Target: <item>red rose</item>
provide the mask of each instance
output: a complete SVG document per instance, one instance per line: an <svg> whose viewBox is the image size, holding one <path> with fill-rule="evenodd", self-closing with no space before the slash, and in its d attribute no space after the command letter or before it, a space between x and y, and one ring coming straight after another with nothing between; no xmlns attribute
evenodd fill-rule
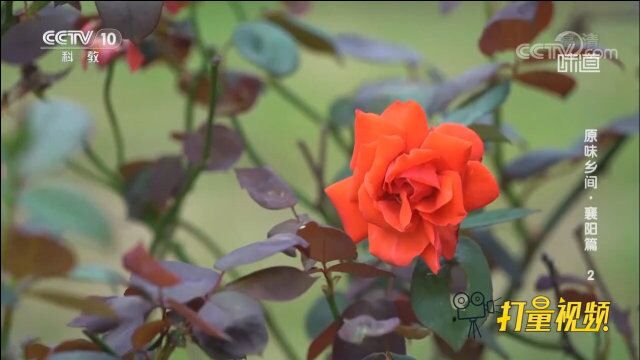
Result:
<svg viewBox="0 0 640 360"><path fill-rule="evenodd" d="M483 142L474 131L460 124L446 123L429 129L426 114L419 104L413 101L404 102L396 101L380 115L357 110L355 116L355 144L350 166L353 175L324 189L340 215L345 230L356 243L368 236L370 252L383 261L398 266L406 266L417 256L421 256L435 274L440 270L439 258L441 254L448 260L454 256L457 243L459 225L470 211L486 206L499 196L499 188L492 174L481 162L484 151Z"/></svg>

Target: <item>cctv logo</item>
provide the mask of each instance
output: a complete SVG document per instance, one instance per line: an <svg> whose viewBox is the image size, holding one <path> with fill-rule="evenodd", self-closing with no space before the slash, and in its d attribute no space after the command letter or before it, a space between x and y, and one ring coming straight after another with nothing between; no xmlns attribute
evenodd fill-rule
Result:
<svg viewBox="0 0 640 360"><path fill-rule="evenodd" d="M117 29L105 28L97 31L65 30L59 31L49 30L43 33L42 40L45 46L40 47L43 49L57 48L70 49L85 49L90 48L94 49L117 48L121 45L123 40L121 34Z"/></svg>
<svg viewBox="0 0 640 360"><path fill-rule="evenodd" d="M85 32L78 30L67 30L59 31L49 30L44 33L42 38L44 43L49 46L61 45L62 46L74 46L81 45L86 46L90 44L94 35L94 31Z"/></svg>

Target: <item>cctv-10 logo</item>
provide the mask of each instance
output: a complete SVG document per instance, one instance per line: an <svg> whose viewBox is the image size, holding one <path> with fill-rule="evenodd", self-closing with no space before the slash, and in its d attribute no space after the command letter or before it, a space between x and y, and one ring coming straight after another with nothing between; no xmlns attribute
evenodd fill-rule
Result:
<svg viewBox="0 0 640 360"><path fill-rule="evenodd" d="M52 48L73 49L109 49L118 48L122 43L122 34L116 29L106 28L98 31L64 30L59 31L49 30L43 33L42 39L44 44L41 48L44 49Z"/></svg>

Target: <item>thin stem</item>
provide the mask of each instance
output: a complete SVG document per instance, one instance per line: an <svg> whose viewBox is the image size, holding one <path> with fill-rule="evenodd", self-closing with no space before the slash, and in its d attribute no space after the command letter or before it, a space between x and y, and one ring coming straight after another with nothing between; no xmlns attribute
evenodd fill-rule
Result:
<svg viewBox="0 0 640 360"><path fill-rule="evenodd" d="M215 118L215 112L217 96L217 91L218 69L220 62L218 58L213 58L211 65L210 75L211 83L211 92L210 103L206 126L205 144L201 161L198 165L193 166L188 169L187 179L182 191L178 195L173 205L159 221L155 228L153 241L150 248L150 252L155 255L156 254L162 255L167 249L164 243L170 240L170 236L173 232L174 226L186 197L192 188L201 173L205 168L211 154L212 133L213 125Z"/></svg>
<svg viewBox="0 0 640 360"><path fill-rule="evenodd" d="M335 141L338 146L345 154L350 155L351 153L351 149L347 141L343 139L338 128L333 124L328 121L320 114L294 92L288 88L278 80L273 78L268 78L268 84L281 96L295 107L302 113L308 117L314 124L323 126L327 124Z"/></svg>
<svg viewBox="0 0 640 360"><path fill-rule="evenodd" d="M548 270L550 276L557 302L560 302L561 295L558 282L557 281L557 271L553 262L548 256L547 254L543 254L542 259L546 266ZM583 360L585 359L575 348L572 343L568 333L564 329L561 333L561 337L563 346L563 350L568 354L579 360Z"/></svg>
<svg viewBox="0 0 640 360"><path fill-rule="evenodd" d="M88 143L85 143L83 150L86 156L90 162L94 165L96 169L100 172L106 177L112 180L114 183L119 185L120 181L120 176L112 171L93 149Z"/></svg>
<svg viewBox="0 0 640 360"><path fill-rule="evenodd" d="M103 91L103 97L108 118L111 128L116 150L116 160L119 168L124 163L125 155L125 146L121 130L114 109L112 97L112 87L114 71L116 62L111 62L108 66Z"/></svg>
<svg viewBox="0 0 640 360"><path fill-rule="evenodd" d="M337 306L334 293L335 293L334 285L331 273L326 267L326 263L322 263L322 268L323 266L322 272L327 284L326 288L324 289L325 297L326 299L334 319L335 320L340 320L340 312Z"/></svg>
<svg viewBox="0 0 640 360"><path fill-rule="evenodd" d="M102 350L107 353L112 355L117 356L117 353L97 335L86 330L83 330L83 333L96 345Z"/></svg>
<svg viewBox="0 0 640 360"><path fill-rule="evenodd" d="M5 311L4 318L2 323L1 336L1 348L3 352L8 348L10 338L10 334L13 323L14 312L14 308L12 305L8 305L5 307Z"/></svg>
<svg viewBox="0 0 640 360"><path fill-rule="evenodd" d="M114 183L111 178L105 178L100 175L95 173L91 170L78 163L73 161L69 161L66 166L73 172L78 175L102 184L117 191L117 187Z"/></svg>

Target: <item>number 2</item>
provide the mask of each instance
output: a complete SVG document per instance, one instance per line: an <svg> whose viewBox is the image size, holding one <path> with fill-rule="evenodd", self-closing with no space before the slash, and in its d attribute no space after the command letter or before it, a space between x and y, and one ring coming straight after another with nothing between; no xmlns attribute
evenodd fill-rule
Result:
<svg viewBox="0 0 640 360"><path fill-rule="evenodd" d="M588 270L587 273L588 277L587 275L587 279L588 281L592 281L596 280L594 278L594 274L595 274L594 270Z"/></svg>

